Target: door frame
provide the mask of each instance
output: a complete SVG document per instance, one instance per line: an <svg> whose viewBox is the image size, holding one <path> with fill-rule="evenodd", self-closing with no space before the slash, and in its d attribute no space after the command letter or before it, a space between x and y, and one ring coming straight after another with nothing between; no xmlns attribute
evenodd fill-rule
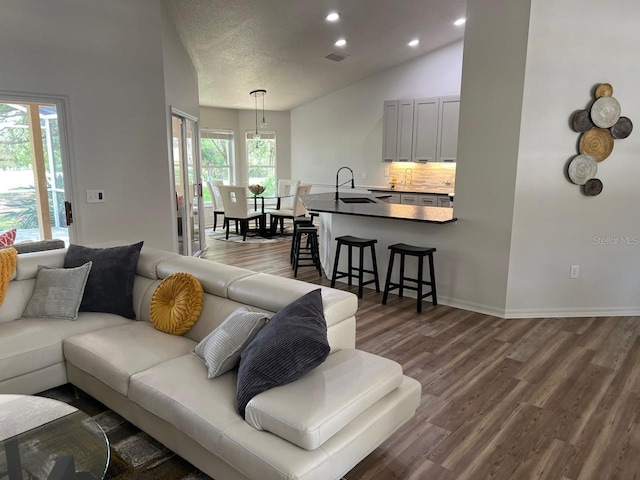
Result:
<svg viewBox="0 0 640 480"><path fill-rule="evenodd" d="M77 237L77 230L75 226L79 218L78 209L74 209L73 206L78 204L75 192L75 188L74 180L75 176L72 145L71 126L71 121L69 105L69 98L67 95L47 94L43 94L20 92L15 92L0 90L0 101L4 103L11 103L22 104L27 103L50 104L55 104L58 115L58 128L60 139L60 146L64 179L65 201L70 202L72 206L72 223L68 225L69 243L82 243L82 239Z"/></svg>
<svg viewBox="0 0 640 480"><path fill-rule="evenodd" d="M192 251L193 240L191 237L191 229L183 222L182 228L183 236L183 254L190 256L202 250L206 247L204 222L204 205L202 191L201 167L200 158L200 143L199 120L198 118L172 106L170 108L170 129L169 134L171 140L173 136L172 120L174 116L186 120L193 122L193 158L196 180L196 188L194 188L194 196L197 200L198 212L198 228L200 241L197 251ZM173 148L171 148L171 169L170 167L173 211L178 212L178 206L176 202L175 177L173 166L175 165L175 161ZM187 148L186 123L183 122L182 132L182 149L183 155L187 155ZM180 163L181 169L181 174L183 179L188 179L188 175L186 162L181 159ZM178 237L177 230L177 222L178 214L176 212L175 216L174 226L176 242ZM185 207L185 213L189 213L189 217L193 217L192 212L188 212L186 208L188 204L185 199L184 203ZM183 181L183 188L188 185ZM189 193L185 191L183 195Z"/></svg>

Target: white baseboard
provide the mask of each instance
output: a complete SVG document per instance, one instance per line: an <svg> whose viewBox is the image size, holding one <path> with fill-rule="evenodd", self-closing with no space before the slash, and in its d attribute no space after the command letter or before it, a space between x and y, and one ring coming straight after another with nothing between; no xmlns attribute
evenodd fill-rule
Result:
<svg viewBox="0 0 640 480"><path fill-rule="evenodd" d="M445 297L438 294L438 303L452 307L484 314L502 318L506 317L504 309L492 306L480 304L473 302L468 302L453 298Z"/></svg>
<svg viewBox="0 0 640 480"><path fill-rule="evenodd" d="M506 310L505 314L505 318L543 318L566 317L596 317L619 316L640 316L640 308L636 307L614 307L610 308L594 307L568 308L513 309Z"/></svg>

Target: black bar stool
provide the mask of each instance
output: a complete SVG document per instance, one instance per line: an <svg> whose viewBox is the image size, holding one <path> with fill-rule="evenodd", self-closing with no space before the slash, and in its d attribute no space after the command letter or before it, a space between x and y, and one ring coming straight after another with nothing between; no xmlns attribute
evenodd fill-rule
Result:
<svg viewBox="0 0 640 480"><path fill-rule="evenodd" d="M300 217L294 218L293 223L294 228L290 252L290 263L293 265L295 253L297 246L297 238L296 234L298 226L314 226L313 221L313 216L311 217Z"/></svg>
<svg viewBox="0 0 640 480"><path fill-rule="evenodd" d="M320 264L320 260L318 242L318 232L316 226L298 226L295 235L294 239L296 246L293 262L294 273L294 277L297 277L298 267L313 266L317 268L319 276L322 276L322 272ZM302 236L306 234L307 240L307 246L303 248ZM311 263L300 263L301 260L309 260Z"/></svg>
<svg viewBox="0 0 640 480"><path fill-rule="evenodd" d="M338 278L348 277L348 285L352 286L353 272L357 272L358 286L358 297L362 299L364 286L375 282L376 292L380 291L377 265L375 249L376 239L365 239L346 235L346 236L336 237L337 247L331 283L333 289ZM348 246L348 262L347 271L338 271L340 252L342 245ZM372 265L374 270L368 270L364 268L364 248L371 247ZM353 267L353 261L352 248L354 247L359 248L359 266ZM373 274L374 278L365 282L363 279L363 273L368 273Z"/></svg>
<svg viewBox="0 0 640 480"><path fill-rule="evenodd" d="M436 285L434 267L433 253L436 252L436 248L431 248L415 246L399 243L387 247L391 250L385 286L382 304L386 304L389 292L395 289L399 289L399 297L403 297L403 289L407 289L417 291L417 312L422 313L422 300L428 296L432 296L432 302L434 306L437 305L437 300ZM404 277L405 258L406 255L418 257L418 279ZM396 253L400 254L400 262L399 283L392 283L391 278L394 262L394 258ZM424 256L428 256L429 261L430 281L423 280ZM423 285L427 285L431 286L431 291L423 294ZM407 281L414 282L417 286L409 286L403 283Z"/></svg>

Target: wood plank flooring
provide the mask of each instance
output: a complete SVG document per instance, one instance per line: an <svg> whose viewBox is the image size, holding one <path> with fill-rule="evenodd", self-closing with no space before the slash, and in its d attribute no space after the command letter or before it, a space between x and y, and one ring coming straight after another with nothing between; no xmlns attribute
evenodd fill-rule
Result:
<svg viewBox="0 0 640 480"><path fill-rule="evenodd" d="M415 299L391 296L387 306L381 306L382 294L366 288L365 298L360 300L357 316L357 348L395 360L403 366L405 374L422 382L422 401L415 417L344 477L348 480L550 479L569 480L640 479L640 317L516 319L507 320L425 302L422 315L415 313ZM288 261L290 243L241 244L211 240L205 258L286 277L294 277ZM300 269L298 279L322 285L330 285L326 277L319 278L312 268Z"/></svg>

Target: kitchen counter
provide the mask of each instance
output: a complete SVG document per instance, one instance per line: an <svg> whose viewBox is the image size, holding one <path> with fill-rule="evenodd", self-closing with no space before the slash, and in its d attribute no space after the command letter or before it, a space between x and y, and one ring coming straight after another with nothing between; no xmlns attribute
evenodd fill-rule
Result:
<svg viewBox="0 0 640 480"><path fill-rule="evenodd" d="M341 201L335 202L334 193L328 193L304 195L299 198L306 208L311 211L335 214L394 219L408 221L441 224L453 222L457 220L453 215L453 208L419 206L399 204L389 204L376 198L376 195L366 195L340 192L339 198L370 198L374 203L345 203Z"/></svg>
<svg viewBox="0 0 640 480"><path fill-rule="evenodd" d="M402 193L427 194L450 195L454 194L453 188L449 186L433 187L425 187L410 185L407 186L399 185L392 189L390 184L385 186L361 186L360 188L366 189L377 192Z"/></svg>

